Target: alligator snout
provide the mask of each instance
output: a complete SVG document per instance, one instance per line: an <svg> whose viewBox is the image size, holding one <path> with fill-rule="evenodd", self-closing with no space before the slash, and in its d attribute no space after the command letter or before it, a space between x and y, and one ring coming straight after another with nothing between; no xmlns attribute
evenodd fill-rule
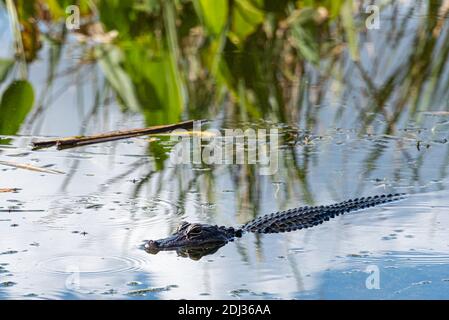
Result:
<svg viewBox="0 0 449 320"><path fill-rule="evenodd" d="M146 251L150 253L155 254L159 252L160 250L160 243L158 241L150 240L146 242L145 246L144 246Z"/></svg>

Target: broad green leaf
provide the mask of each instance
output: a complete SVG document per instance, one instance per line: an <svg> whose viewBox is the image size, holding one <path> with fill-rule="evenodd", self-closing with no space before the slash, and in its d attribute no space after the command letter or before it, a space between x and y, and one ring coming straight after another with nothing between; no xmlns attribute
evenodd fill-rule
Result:
<svg viewBox="0 0 449 320"><path fill-rule="evenodd" d="M5 135L14 135L19 131L20 127L33 105L34 101L34 92L31 84L26 79L12 82L4 92L0 104L0 134Z"/></svg>
<svg viewBox="0 0 449 320"><path fill-rule="evenodd" d="M264 15L263 11L256 7L251 0L236 0L234 6L233 13L232 26L232 30L229 35L230 39L234 44L239 45L244 42L247 37L255 31L258 26L262 23L264 19Z"/></svg>
<svg viewBox="0 0 449 320"><path fill-rule="evenodd" d="M123 55L122 63L123 69L130 79L135 90L136 98L140 104L141 111L144 115L148 125L174 123L179 121L182 113L184 103L183 92L183 81L180 76L180 72L176 63L176 49L171 49L174 45L168 44L170 36L159 39L150 33L140 37L136 40L122 41L121 44Z"/></svg>
<svg viewBox="0 0 449 320"><path fill-rule="evenodd" d="M72 5L77 5L79 9L81 15L83 15L88 14L90 10L88 2L90 0L81 0L77 1L69 0L46 0L46 5L48 9L51 14L53 19L60 19L66 17L67 17L68 14L65 9ZM33 2L31 1L26 1L29 2Z"/></svg>
<svg viewBox="0 0 449 320"><path fill-rule="evenodd" d="M49 11L54 19L57 19L65 16L65 12L63 8L58 2L57 0L47 0L46 4Z"/></svg>
<svg viewBox="0 0 449 320"><path fill-rule="evenodd" d="M125 51L126 57L125 68L130 75L135 86L137 95L142 105L142 110L145 116L147 125L152 125L178 122L182 112L183 104L180 81L177 77L176 67L173 63L169 52L165 50L160 51L157 56L149 56L145 47L138 45ZM145 60L145 64L141 63Z"/></svg>
<svg viewBox="0 0 449 320"><path fill-rule="evenodd" d="M19 1L15 1L11 2L15 5L15 10L19 19L19 20L24 21L34 17L36 13L36 7L34 1L20 0ZM14 24L19 22L14 21L15 17L11 16L8 18L13 19L12 23ZM9 5L8 1L7 3L7 7Z"/></svg>
<svg viewBox="0 0 449 320"><path fill-rule="evenodd" d="M320 55L319 44L314 35L315 27L314 17L315 13L315 9L311 8L304 8L303 10L297 11L295 15L290 18L291 28L291 32L293 43L298 49L301 55L308 61L318 66L320 59Z"/></svg>
<svg viewBox="0 0 449 320"><path fill-rule="evenodd" d="M0 58L0 83L4 81L6 78L10 70L14 64L14 60L10 59L6 59Z"/></svg>
<svg viewBox="0 0 449 320"><path fill-rule="evenodd" d="M136 97L133 83L131 81L128 75L123 69L121 65L122 58L120 49L113 46L107 46L99 49L99 64L107 80L118 96L122 100L126 107L136 112L140 110L140 105Z"/></svg>
<svg viewBox="0 0 449 320"><path fill-rule="evenodd" d="M197 0L196 7L198 7L199 14L200 18L205 25L209 32L213 35L219 35L224 29L226 25L228 14L228 0Z"/></svg>
<svg viewBox="0 0 449 320"><path fill-rule="evenodd" d="M163 137L159 139L162 141L156 141L152 143L149 143L149 153L154 156L155 167L156 171L161 171L164 169L166 160L169 158L167 147L167 143L170 142L170 139L166 137ZM166 144L165 145L160 142L165 142ZM171 148L170 146L170 150L171 152Z"/></svg>
<svg viewBox="0 0 449 320"><path fill-rule="evenodd" d="M345 2L345 0L327 0L324 2L324 6L328 9L330 15L330 19L335 19L339 14L343 5Z"/></svg>
<svg viewBox="0 0 449 320"><path fill-rule="evenodd" d="M294 41L294 45L296 46L303 57L308 61L316 65L320 64L319 63L320 57L319 50L319 46L312 34L311 35L310 30L308 30L302 26L299 25L292 28L292 33Z"/></svg>

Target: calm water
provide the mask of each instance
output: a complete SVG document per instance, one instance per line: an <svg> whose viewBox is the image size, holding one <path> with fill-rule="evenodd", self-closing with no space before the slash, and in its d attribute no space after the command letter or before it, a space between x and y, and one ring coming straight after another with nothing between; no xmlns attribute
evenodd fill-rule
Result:
<svg viewBox="0 0 449 320"><path fill-rule="evenodd" d="M148 255L140 247L143 240L163 237L171 233L181 220L236 225L250 219L253 211L237 202L244 184L234 184L232 173L224 166L211 171L206 168L167 167L159 171L154 170L154 158L147 156L148 141L142 138L68 151L53 150L29 152L30 137L22 136L14 137L11 143L1 147L1 159L44 166L65 171L67 175L53 175L5 167L1 168L2 184L23 189L15 194L1 194L1 209L44 210L40 212L0 212L0 231L3 235L0 247L2 298L152 298L159 299L184 298L448 298L449 274L449 242L446 231L449 226L448 181L445 176L447 145L439 143L425 130L420 134L431 146L418 151L414 140L406 137L419 133L405 133L399 137L376 136L358 137L347 129L330 132L307 148L298 144L292 148L295 155L283 150L280 156L281 162L293 156L302 164L309 156L307 189L282 167L275 179L262 177L257 192L257 215L308 204L325 204L357 196L396 191L413 193L408 199L390 205L340 217L313 229L287 234L256 236L250 234L197 261L179 257L173 252L163 252L156 255ZM380 290L368 290L365 285L367 268L374 267L380 271ZM380 149L384 153L374 161L366 155ZM111 118L120 123L126 123L117 111ZM137 127L141 124L138 119L128 120ZM210 199L205 192L213 192ZM438 122L442 117L431 117Z"/></svg>
<svg viewBox="0 0 449 320"><path fill-rule="evenodd" d="M345 70L344 78L325 82L315 77L306 80L313 116L311 121L309 111L293 124L280 121L237 121L221 111L207 128L278 128L280 141L278 173L271 176L258 176L257 165L237 166L173 165L168 158L174 144L166 137L139 138L62 151L51 149L31 151L30 142L50 137L94 133L118 129L146 127L147 123L142 115L123 112L114 99L102 104L94 103L95 67L89 65L77 76L60 77L53 87L43 110L31 115L32 121L25 122L16 136L0 136L0 160L33 165L62 171L66 174L48 174L0 165L0 187L21 188L17 193L0 193L0 299L69 299L309 299L449 299L449 142L449 115L447 111L447 90L433 101L435 108L419 113L418 121L399 121L392 132L385 133L386 122L384 113L374 114L371 124L362 124L360 115L373 99L365 93L367 85L355 69ZM399 202L339 217L315 228L291 233L259 236L249 234L196 261L177 256L176 252L162 252L156 255L147 254L141 247L144 240L164 237L172 233L181 221L197 222L238 226L260 215L299 206L328 204L353 198L389 192L406 192L409 198ZM386 77L377 67L389 70L389 48L384 46L386 32L374 31L367 34L361 57L376 84ZM45 91L48 48L44 48L39 59L30 66L30 79L37 93ZM67 70L80 59L77 50L70 47L64 51L60 70ZM394 50L409 47L411 39L405 36ZM371 269L379 281L377 290L370 287ZM387 53L374 62L369 58L373 51ZM341 86L349 91L343 100L338 93ZM410 27L419 25L419 17L415 17ZM404 58L397 58L393 64L398 66ZM0 37L8 39L8 33L2 33ZM448 79L447 67L442 79ZM0 22L4 27L4 15Z"/></svg>

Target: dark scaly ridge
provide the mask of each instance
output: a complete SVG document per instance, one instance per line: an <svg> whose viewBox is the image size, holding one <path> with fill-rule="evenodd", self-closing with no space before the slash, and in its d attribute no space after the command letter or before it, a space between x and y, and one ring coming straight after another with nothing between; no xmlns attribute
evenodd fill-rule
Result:
<svg viewBox="0 0 449 320"><path fill-rule="evenodd" d="M405 193L398 193L394 194L380 195L358 198L326 206L302 207L274 213L257 218L247 223L240 228L243 232L266 233L277 233L294 231L315 226L320 224L342 214L375 206L399 200L405 197Z"/></svg>

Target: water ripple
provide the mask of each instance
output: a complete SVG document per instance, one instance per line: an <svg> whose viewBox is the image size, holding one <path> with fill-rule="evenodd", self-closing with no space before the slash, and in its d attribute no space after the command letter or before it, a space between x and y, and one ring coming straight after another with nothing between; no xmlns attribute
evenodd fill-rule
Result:
<svg viewBox="0 0 449 320"><path fill-rule="evenodd" d="M86 274L103 275L115 273L134 272L142 270L143 266L146 262L142 259L138 259L130 257L108 256L70 255L72 256L59 256L44 260L37 263L37 269L42 272L53 274L71 274L75 273Z"/></svg>
<svg viewBox="0 0 449 320"><path fill-rule="evenodd" d="M382 256L370 257L362 256L353 258L359 259L363 259L363 261L373 262L374 263L381 262L393 264L399 264L402 266L408 265L409 266L437 265L442 265L449 264L449 254L441 253L419 252L388 252Z"/></svg>

